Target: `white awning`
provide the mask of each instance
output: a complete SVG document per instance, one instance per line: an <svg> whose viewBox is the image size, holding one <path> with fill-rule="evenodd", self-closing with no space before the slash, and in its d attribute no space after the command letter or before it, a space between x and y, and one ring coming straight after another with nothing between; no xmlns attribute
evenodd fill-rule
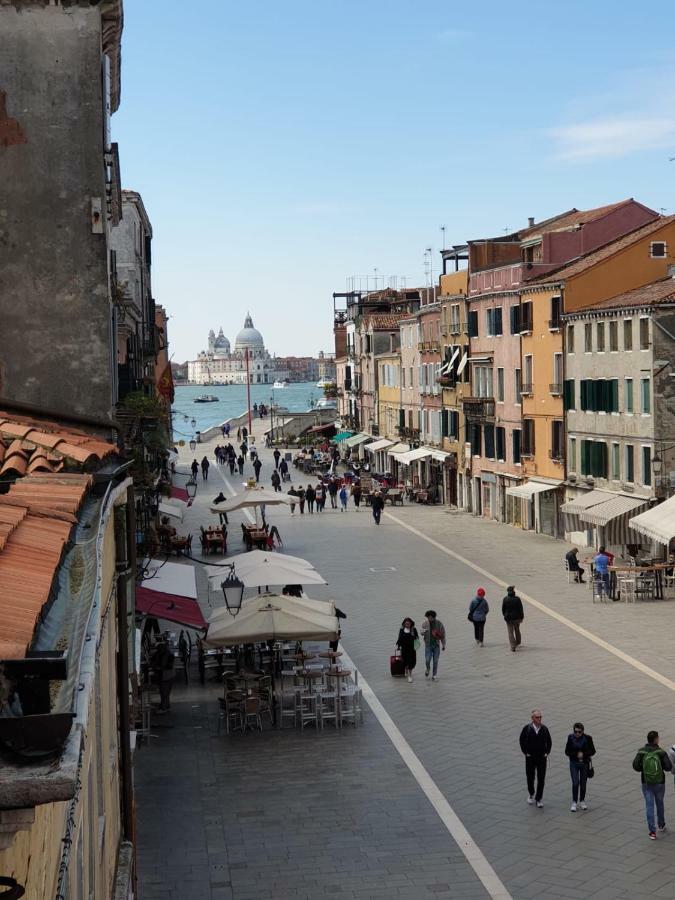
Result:
<svg viewBox="0 0 675 900"><path fill-rule="evenodd" d="M561 505L560 511L565 514L578 515L591 507L612 499L612 494L608 492L596 490L592 490Z"/></svg>
<svg viewBox="0 0 675 900"><path fill-rule="evenodd" d="M145 558L143 566L143 572L141 586L163 594L177 595L197 600L196 578L196 567L179 563L166 562L162 560Z"/></svg>
<svg viewBox="0 0 675 900"><path fill-rule="evenodd" d="M581 521L598 526L605 526L613 519L647 506L650 501L646 498L641 498L629 497L622 495L616 495L616 496L602 503L595 505L588 510L583 511L579 515Z"/></svg>
<svg viewBox="0 0 675 900"><path fill-rule="evenodd" d="M358 446L363 443L367 441L372 441L373 439L371 436L363 433L359 433L349 438L344 442L346 446L350 448Z"/></svg>
<svg viewBox="0 0 675 900"><path fill-rule="evenodd" d="M394 442L387 439L381 439L366 446L365 449L368 452L376 452L392 446L394 445Z"/></svg>
<svg viewBox="0 0 675 900"><path fill-rule="evenodd" d="M183 501L169 501L169 499L164 499L159 505L159 516L167 516L178 519L181 523L183 520L184 512L187 506Z"/></svg>
<svg viewBox="0 0 675 900"><path fill-rule="evenodd" d="M457 370L457 376L461 375L469 359L468 354L465 354L459 363Z"/></svg>
<svg viewBox="0 0 675 900"><path fill-rule="evenodd" d="M534 480L529 480L523 484L517 485L506 489L506 494L510 496L518 497L530 500L536 494L554 490L563 482L561 481L556 483L552 482L542 482Z"/></svg>
<svg viewBox="0 0 675 900"><path fill-rule="evenodd" d="M401 443L395 444L387 450L388 455L394 456L396 458L403 453L407 453L410 449L409 444Z"/></svg>
<svg viewBox="0 0 675 900"><path fill-rule="evenodd" d="M397 458L398 464L408 465L417 460L421 460L431 456L431 450L428 448L421 447L401 454Z"/></svg>
<svg viewBox="0 0 675 900"><path fill-rule="evenodd" d="M434 448L425 447L424 449L428 450L430 454L432 459L439 462L444 462L448 457L449 459L450 454L444 451Z"/></svg>
<svg viewBox="0 0 675 900"><path fill-rule="evenodd" d="M638 515L629 519L629 527L635 531L657 542L667 546L675 536L675 497L671 497L665 501Z"/></svg>
<svg viewBox="0 0 675 900"><path fill-rule="evenodd" d="M455 362L460 352L460 348L456 347L450 359L444 363L440 370L440 375L448 374L450 373Z"/></svg>

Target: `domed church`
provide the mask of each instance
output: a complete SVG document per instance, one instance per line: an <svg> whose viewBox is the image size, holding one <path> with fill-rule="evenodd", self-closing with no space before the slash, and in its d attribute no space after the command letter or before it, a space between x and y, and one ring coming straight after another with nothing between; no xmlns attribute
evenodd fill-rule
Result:
<svg viewBox="0 0 675 900"><path fill-rule="evenodd" d="M263 337L254 326L251 315L247 312L243 327L236 336L233 353L230 344L221 327L217 335L214 330L210 330L208 336L208 349L199 353L197 359L188 362L188 379L190 383L221 385L247 383L247 357L250 383L270 383L287 378L288 372L277 365L277 361L265 348Z"/></svg>

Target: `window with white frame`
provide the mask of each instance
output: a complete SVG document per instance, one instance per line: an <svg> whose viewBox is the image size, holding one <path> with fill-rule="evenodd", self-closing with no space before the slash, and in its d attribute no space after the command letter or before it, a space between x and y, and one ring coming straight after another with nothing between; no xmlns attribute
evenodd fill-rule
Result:
<svg viewBox="0 0 675 900"><path fill-rule="evenodd" d="M453 304L450 309L451 316L450 319L450 334L459 334L461 331L461 323L460 304Z"/></svg>
<svg viewBox="0 0 675 900"><path fill-rule="evenodd" d="M566 331L566 349L568 354L574 354L575 350L575 344L574 340L575 336L575 328L574 324L568 324Z"/></svg>
<svg viewBox="0 0 675 900"><path fill-rule="evenodd" d="M490 366L474 366L474 396L479 397L493 397L493 368Z"/></svg>
<svg viewBox="0 0 675 900"><path fill-rule="evenodd" d="M640 382L641 392L641 413L648 416L651 412L651 391L650 378L641 378Z"/></svg>
<svg viewBox="0 0 675 900"><path fill-rule="evenodd" d="M504 368L498 366L497 371L497 391L496 400L499 402L504 402L505 396L505 387L504 372Z"/></svg>
<svg viewBox="0 0 675 900"><path fill-rule="evenodd" d="M623 350L626 352L632 351L633 347L633 319L625 319L623 323L623 334L624 332Z"/></svg>
<svg viewBox="0 0 675 900"><path fill-rule="evenodd" d="M620 443L612 443L611 454L611 478L614 480L619 481L621 477L620 466Z"/></svg>
<svg viewBox="0 0 675 900"><path fill-rule="evenodd" d="M654 241L650 243L650 257L655 258L665 258L667 255L667 246L666 242L662 241Z"/></svg>
<svg viewBox="0 0 675 900"><path fill-rule="evenodd" d="M533 389L533 357L531 354L524 357L524 365L523 376L522 393L531 393Z"/></svg>
<svg viewBox="0 0 675 900"><path fill-rule="evenodd" d="M639 321L639 330L640 350L648 350L650 345L649 342L649 319L646 317L641 317Z"/></svg>

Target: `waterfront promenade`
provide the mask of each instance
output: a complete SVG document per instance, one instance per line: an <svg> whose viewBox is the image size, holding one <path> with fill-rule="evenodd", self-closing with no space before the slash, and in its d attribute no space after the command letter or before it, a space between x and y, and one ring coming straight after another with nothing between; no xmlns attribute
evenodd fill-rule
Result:
<svg viewBox="0 0 675 900"><path fill-rule="evenodd" d="M215 733L217 684L174 688L174 712L152 728L157 737L137 754L140 883L143 898L266 898L475 897L668 898L675 896L674 836L648 842L639 779L629 764L649 729L660 729L663 745L675 741L673 720L675 603L593 604L587 587L567 583L562 562L566 544L443 509L413 506L387 510L378 529L367 509L350 509L292 518L288 509L268 509L268 518L280 528L286 552L310 559L330 584L308 593L319 598L333 597L349 617L343 624L343 645L373 696L363 728L300 734L290 731L227 737ZM435 607L449 634L438 683L427 682L419 665L413 685L389 677L388 661L401 620L409 614L419 622L428 607ZM527 806L523 762L516 739L534 706L541 707L554 744L542 811ZM579 718L598 746L596 779L589 783L589 812L570 813L569 771L563 752L566 735ZM525 603L522 649L510 654L499 610L506 583L514 583ZM241 488L212 465L208 483L201 485L185 526L209 523L208 502L219 492ZM465 611L477 585L484 586L491 606L484 649L476 649ZM239 552L239 515L230 517L231 550ZM262 450L262 482L269 484L271 453ZM200 600L207 616L206 578L199 572ZM428 799L436 790L457 820ZM458 824L467 829L471 845L458 841ZM675 800L669 777L666 813ZM484 860L498 881L485 878ZM198 459L215 444L199 446Z"/></svg>

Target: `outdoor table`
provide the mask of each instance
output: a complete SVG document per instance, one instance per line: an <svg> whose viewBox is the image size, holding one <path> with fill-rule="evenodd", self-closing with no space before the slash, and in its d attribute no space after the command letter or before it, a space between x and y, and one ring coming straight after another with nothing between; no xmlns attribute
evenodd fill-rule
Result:
<svg viewBox="0 0 675 900"><path fill-rule="evenodd" d="M300 661L304 661L316 658L316 654L309 653L301 652L288 657Z"/></svg>
<svg viewBox="0 0 675 900"><path fill-rule="evenodd" d="M340 651L334 651L330 650L328 651L323 651L318 654L319 657L334 660L342 656L344 654Z"/></svg>
<svg viewBox="0 0 675 900"><path fill-rule="evenodd" d="M322 679L324 674L323 670L318 670L310 669L312 670L302 669L298 674L306 681L309 693L313 693L313 682L320 678Z"/></svg>
<svg viewBox="0 0 675 900"><path fill-rule="evenodd" d="M655 581L655 589L654 596L656 600L664 600L663 587L663 571L671 566L667 563L645 566L638 565L634 566L618 565L608 567L610 574L610 597L613 599L618 599L617 588L617 573L622 572L638 575L638 586L640 574L653 574ZM637 589L635 593L640 593Z"/></svg>

